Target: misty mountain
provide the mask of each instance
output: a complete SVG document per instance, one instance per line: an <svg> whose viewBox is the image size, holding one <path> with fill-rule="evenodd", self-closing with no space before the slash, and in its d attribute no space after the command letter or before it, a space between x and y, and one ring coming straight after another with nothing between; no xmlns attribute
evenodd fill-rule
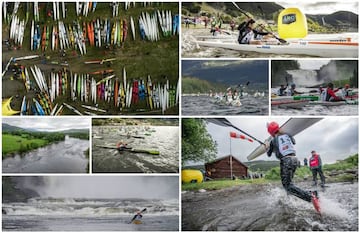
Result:
<svg viewBox="0 0 360 233"><path fill-rule="evenodd" d="M51 131L42 131L37 129L29 128L23 128L14 126L4 123L2 125L2 131L5 132L13 132L17 131L30 132L49 132ZM51 132L57 132L66 134L77 133L89 133L89 130L87 129L68 129L70 130L66 130L52 131Z"/></svg>
<svg viewBox="0 0 360 233"><path fill-rule="evenodd" d="M219 83L228 85L243 84L249 81L252 83L267 83L268 79L268 62L261 60L257 60L253 61L241 61L237 62L229 61L182 61L182 77L192 77L200 79L205 80L212 83Z"/></svg>
<svg viewBox="0 0 360 233"><path fill-rule="evenodd" d="M306 15L308 19L309 18L316 22L320 25L327 26L331 26L336 28L341 29L344 27L349 28L358 28L358 15L355 14L351 12L345 11L339 11L332 14L326 15Z"/></svg>

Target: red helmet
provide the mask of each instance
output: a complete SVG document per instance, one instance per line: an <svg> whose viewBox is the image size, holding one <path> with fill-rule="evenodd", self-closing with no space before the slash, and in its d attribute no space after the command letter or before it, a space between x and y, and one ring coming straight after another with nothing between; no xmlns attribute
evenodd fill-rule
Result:
<svg viewBox="0 0 360 233"><path fill-rule="evenodd" d="M267 129L270 135L273 136L278 132L280 128L279 127L278 123L274 122L271 122L267 124Z"/></svg>

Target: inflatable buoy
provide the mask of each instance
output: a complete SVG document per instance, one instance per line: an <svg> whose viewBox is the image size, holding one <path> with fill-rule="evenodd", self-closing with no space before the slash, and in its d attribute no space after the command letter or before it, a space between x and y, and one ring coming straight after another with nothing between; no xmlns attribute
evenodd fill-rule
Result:
<svg viewBox="0 0 360 233"><path fill-rule="evenodd" d="M201 183L203 180L203 176L202 172L198 170L186 169L184 171L183 169L181 173L182 179L182 183Z"/></svg>
<svg viewBox="0 0 360 233"><path fill-rule="evenodd" d="M307 26L307 20L305 15L297 8L287 8L283 10L279 13L278 20L278 33L280 38L285 38L283 39L292 38L303 38L307 36L308 29Z"/></svg>

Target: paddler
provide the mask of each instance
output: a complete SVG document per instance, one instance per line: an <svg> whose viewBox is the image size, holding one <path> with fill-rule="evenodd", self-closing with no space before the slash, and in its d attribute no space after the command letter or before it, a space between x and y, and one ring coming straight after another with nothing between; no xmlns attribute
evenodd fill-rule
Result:
<svg viewBox="0 0 360 233"><path fill-rule="evenodd" d="M287 95L286 90L288 86L287 84L286 86L283 84L281 84L280 88L278 90L277 95L280 96L286 96Z"/></svg>
<svg viewBox="0 0 360 233"><path fill-rule="evenodd" d="M323 175L322 168L322 162L319 154L315 153L317 152L313 150L312 152L311 150L311 156L309 160L310 168L312 172L313 176L313 185L316 186L317 186L317 174L319 174L321 182L321 187L324 188L325 186L325 176Z"/></svg>
<svg viewBox="0 0 360 233"><path fill-rule="evenodd" d="M341 89L342 89L341 87L336 89L334 89L334 87L333 83L329 83L326 89L326 92L325 101L334 102L338 101L342 101L344 99L340 97L335 94L337 92Z"/></svg>
<svg viewBox="0 0 360 233"><path fill-rule="evenodd" d="M290 88L287 92L288 95L291 96L302 94L304 93L302 92L300 92L296 90L296 85L297 84L293 83L290 85Z"/></svg>
<svg viewBox="0 0 360 233"><path fill-rule="evenodd" d="M142 213L146 211L148 209L144 208L143 210L139 211L137 211L137 212L132 219L130 223L131 223L136 220L139 221L141 220L143 216L142 217Z"/></svg>
<svg viewBox="0 0 360 233"><path fill-rule="evenodd" d="M294 147L295 143L294 139L291 135L281 132L278 123L272 122L268 124L267 129L269 133L273 138L270 143L264 144L267 150L267 154L270 158L273 152L280 161L280 175L283 187L284 187L288 194L290 194L300 198L308 202L311 202L318 205L318 198L317 191L306 191L294 185L292 181L294 175L299 163L296 157L296 152Z"/></svg>
<svg viewBox="0 0 360 233"><path fill-rule="evenodd" d="M123 151L127 149L131 149L128 147L127 148L127 143L120 141L119 141L116 146L116 147L119 152Z"/></svg>
<svg viewBox="0 0 360 233"><path fill-rule="evenodd" d="M250 18L249 20L244 22L238 26L239 33L238 40L239 44L261 44L263 43L263 39L265 40L272 37L273 34L270 32L265 32L259 31L255 29L255 20Z"/></svg>

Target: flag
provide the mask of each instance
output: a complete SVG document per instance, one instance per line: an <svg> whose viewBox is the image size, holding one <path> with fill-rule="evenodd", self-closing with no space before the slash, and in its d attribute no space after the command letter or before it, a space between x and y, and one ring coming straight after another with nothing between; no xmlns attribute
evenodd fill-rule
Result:
<svg viewBox="0 0 360 233"><path fill-rule="evenodd" d="M230 137L235 138L239 138L245 140L249 140L247 141L252 142L254 141L250 138L249 138L244 135L235 133L236 132L230 132Z"/></svg>

